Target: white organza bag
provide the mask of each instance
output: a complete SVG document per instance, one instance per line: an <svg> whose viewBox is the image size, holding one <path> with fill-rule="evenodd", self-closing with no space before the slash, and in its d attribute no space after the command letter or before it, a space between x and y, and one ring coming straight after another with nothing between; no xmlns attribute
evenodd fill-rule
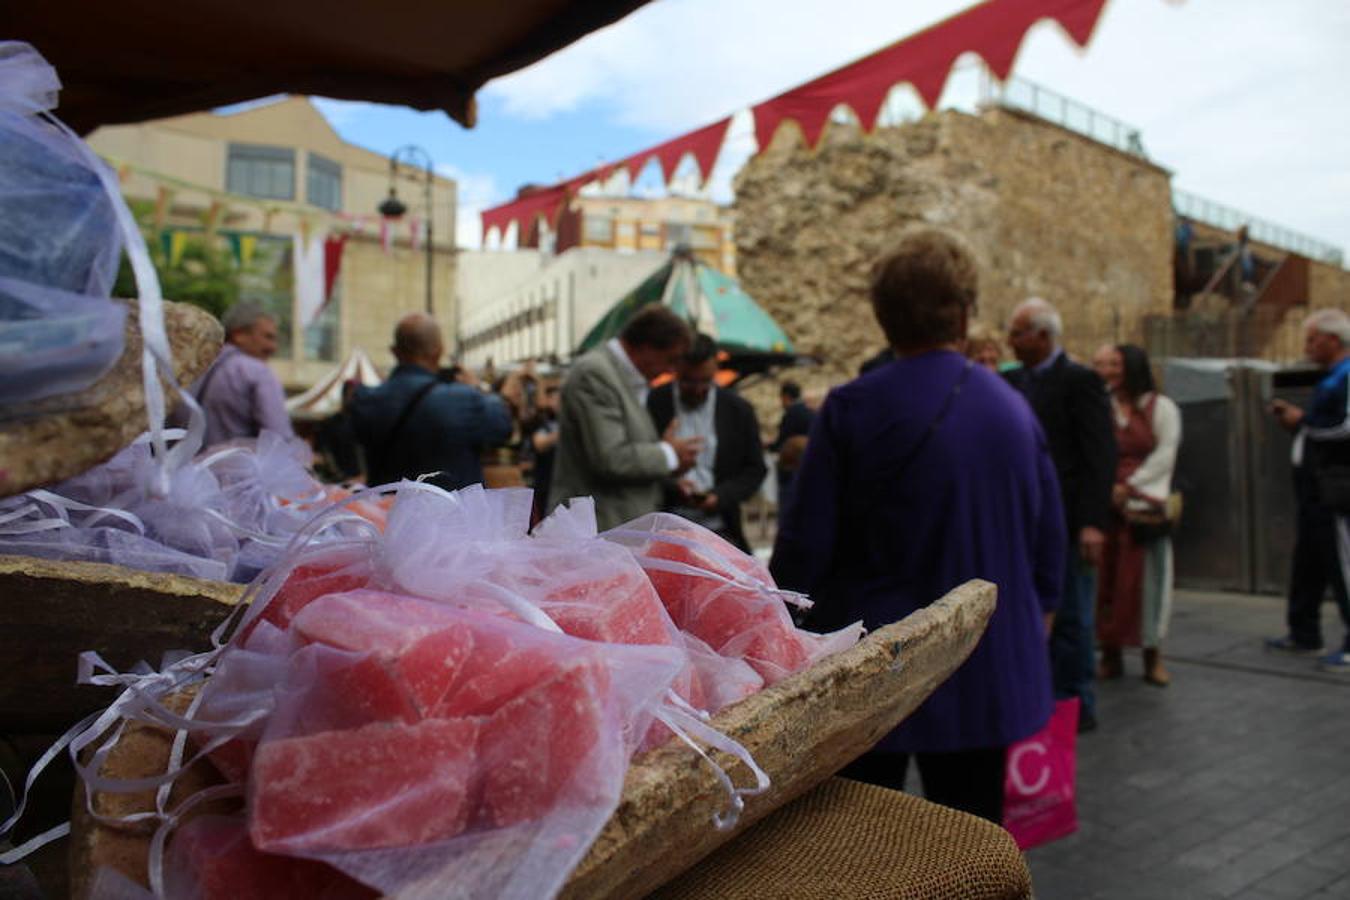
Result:
<svg viewBox="0 0 1350 900"><path fill-rule="evenodd" d="M0 41L0 408L82 390L106 373L123 352L126 305L109 299L123 247L114 209L105 189L103 163L76 137L47 114L53 109L60 83L55 72L28 43Z"/></svg>

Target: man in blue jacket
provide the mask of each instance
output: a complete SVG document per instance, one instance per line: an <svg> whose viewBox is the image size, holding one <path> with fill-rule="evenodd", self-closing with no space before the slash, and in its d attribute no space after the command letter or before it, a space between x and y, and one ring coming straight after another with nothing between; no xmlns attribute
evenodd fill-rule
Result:
<svg viewBox="0 0 1350 900"><path fill-rule="evenodd" d="M1288 635L1265 641L1269 650L1311 656L1325 651L1320 628L1320 608L1329 585L1348 631L1341 649L1319 659L1321 670L1350 675L1350 506L1332 494L1333 487L1327 479L1337 471L1350 477L1350 316L1337 308L1315 311L1305 322L1305 353L1325 373L1304 410L1278 399L1271 403L1271 412L1282 426L1294 433L1293 458L1298 517L1287 611Z"/></svg>
<svg viewBox="0 0 1350 900"><path fill-rule="evenodd" d="M365 456L367 484L374 485L431 475L427 480L450 491L482 481L481 449L507 441L512 429L511 415L502 399L464 383L447 384L438 380L437 373L444 349L439 327L432 317L416 312L403 318L396 326L392 351L398 362L387 381L375 388L359 388L352 405L352 425Z"/></svg>

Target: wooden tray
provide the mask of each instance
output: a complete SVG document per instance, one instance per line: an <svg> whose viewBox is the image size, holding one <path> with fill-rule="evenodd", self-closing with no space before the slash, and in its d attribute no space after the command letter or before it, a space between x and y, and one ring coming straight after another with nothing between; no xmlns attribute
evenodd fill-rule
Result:
<svg viewBox="0 0 1350 900"><path fill-rule="evenodd" d="M897 725L965 660L983 633L996 602L995 585L974 580L955 589L929 607L873 633L857 645L722 711L712 724L744 745L773 779L770 790L749 800L736 828L719 832L710 821L727 801L709 767L690 749L674 741L637 759L628 772L620 805L562 892L563 898L638 898L671 879L773 811L825 780ZM147 835L108 828L88 819L80 789L74 805L71 854L72 897L83 898L96 867L107 864L144 884ZM127 778L161 772L168 756L168 734L138 724L110 756L103 774ZM97 797L102 810L124 812L150 808L150 794ZM187 795L214 779L205 769L187 774L175 790ZM723 753L716 756L740 784L749 783L749 772Z"/></svg>
<svg viewBox="0 0 1350 900"><path fill-rule="evenodd" d="M77 657L81 651L94 650L123 671L142 659L157 667L164 652L179 649L204 650L209 646L208 635L222 621L243 592L241 586L186 577L145 572L105 564L50 561L22 556L0 556L0 659L6 662L0 673L0 734L60 734L88 713L107 706L113 698L112 689L76 685Z"/></svg>

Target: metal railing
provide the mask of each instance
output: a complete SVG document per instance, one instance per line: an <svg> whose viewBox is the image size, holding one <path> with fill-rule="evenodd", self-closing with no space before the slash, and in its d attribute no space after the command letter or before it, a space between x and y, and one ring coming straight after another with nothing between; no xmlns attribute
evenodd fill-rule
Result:
<svg viewBox="0 0 1350 900"><path fill-rule="evenodd" d="M1344 254L1340 248L1228 206L1173 188L1173 204L1177 214L1214 227L1234 232L1243 225L1247 225L1250 238L1255 241L1284 249L1313 259L1339 266L1344 266Z"/></svg>
<svg viewBox="0 0 1350 900"><path fill-rule="evenodd" d="M981 101L1025 112L1125 153L1147 159L1140 129L1031 81L1014 76L1001 84L991 77L984 77L981 84ZM1177 214L1214 227L1235 232L1241 225L1247 225L1250 237L1254 240L1333 265L1344 266L1343 249L1272 222L1174 188L1173 205Z"/></svg>
<svg viewBox="0 0 1350 900"><path fill-rule="evenodd" d="M1082 103L1025 79L1014 77L1001 83L989 76L982 81L982 103L997 105L1026 112L1125 153L1147 159L1140 129L1113 117L1104 114Z"/></svg>

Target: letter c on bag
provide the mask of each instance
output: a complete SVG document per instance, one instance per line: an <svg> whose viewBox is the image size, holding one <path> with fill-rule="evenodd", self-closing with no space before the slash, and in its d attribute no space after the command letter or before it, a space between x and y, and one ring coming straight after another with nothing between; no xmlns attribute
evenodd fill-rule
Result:
<svg viewBox="0 0 1350 900"><path fill-rule="evenodd" d="M1047 753L1046 747L1039 741L1023 743L1013 751L1010 759L1009 774L1015 788L1021 796L1033 796L1045 789L1049 782L1051 776L1050 767L1043 762L1039 775L1033 784L1028 785L1023 776L1021 761L1025 754L1033 752L1044 758Z"/></svg>

